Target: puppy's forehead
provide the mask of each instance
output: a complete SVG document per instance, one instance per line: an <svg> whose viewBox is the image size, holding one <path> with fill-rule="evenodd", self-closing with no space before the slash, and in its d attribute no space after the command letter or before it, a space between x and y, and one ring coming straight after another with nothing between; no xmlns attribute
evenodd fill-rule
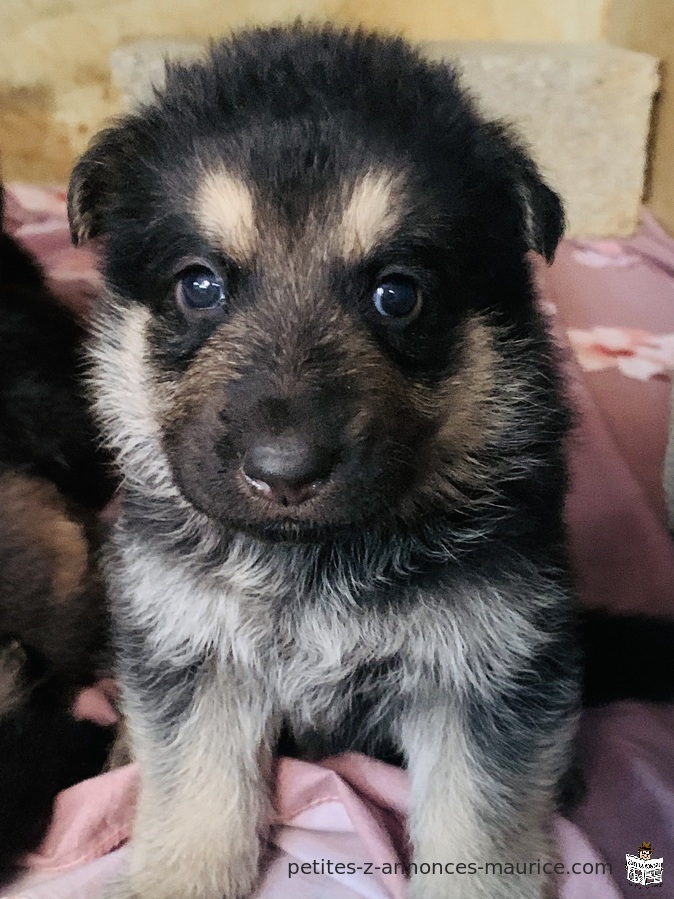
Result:
<svg viewBox="0 0 674 899"><path fill-rule="evenodd" d="M286 222L285 226L296 234L304 232L308 238L320 238L326 242L330 255L349 262L365 257L392 236L401 225L405 208L406 180L402 173L380 164L346 176L328 186L318 184L307 177L308 186L296 184L286 189L310 192L302 205L303 213L300 220ZM287 197L270 195L268 191L260 192L252 181L222 165L205 173L197 189L192 211L202 233L213 246L240 264L252 261L268 234L270 221L279 224L279 210L288 207Z"/></svg>

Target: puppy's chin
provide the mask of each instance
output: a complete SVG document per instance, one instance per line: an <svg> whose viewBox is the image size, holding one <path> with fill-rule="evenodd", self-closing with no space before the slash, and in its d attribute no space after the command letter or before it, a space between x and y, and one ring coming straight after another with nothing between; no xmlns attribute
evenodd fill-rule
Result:
<svg viewBox="0 0 674 899"><path fill-rule="evenodd" d="M191 471L183 468L173 472L174 480L184 500L223 531L244 533L264 542L306 544L321 544L359 528L376 527L375 497L367 508L353 501L352 491L345 490L345 496L336 484L325 493L297 506L289 507L278 506L241 488L240 478L223 476L217 483L214 479L201 480Z"/></svg>
<svg viewBox="0 0 674 899"><path fill-rule="evenodd" d="M225 506L216 506L210 502L207 508L193 503L199 510L218 526L229 532L243 533L263 542L316 545L329 543L353 533L354 529L377 529L376 519L366 520L363 515L358 517L355 509L348 517L332 514L327 510L321 514L319 502L312 504L312 514L307 513L303 514L301 506L291 512L270 514L266 515L260 509L247 515L244 507L233 508Z"/></svg>
<svg viewBox="0 0 674 899"><path fill-rule="evenodd" d="M341 535L346 535L352 527L345 525L311 522L305 522L297 520L259 521L252 522L241 519L227 521L228 528L247 534L263 542L305 545L318 545L330 542Z"/></svg>

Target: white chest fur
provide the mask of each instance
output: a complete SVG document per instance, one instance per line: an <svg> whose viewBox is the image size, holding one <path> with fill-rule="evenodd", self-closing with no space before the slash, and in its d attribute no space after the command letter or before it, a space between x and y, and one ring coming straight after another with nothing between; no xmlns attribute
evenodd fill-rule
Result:
<svg viewBox="0 0 674 899"><path fill-rule="evenodd" d="M338 717L353 698L356 681L363 687L363 672L377 668L387 671L383 686L387 695L403 696L407 691L418 690L422 671L454 695L470 689L490 694L505 673L534 654L543 639L526 615L526 596L518 609L504 599L496 586L457 585L450 595L419 594L403 608L392 609L386 604L356 604L347 584L337 579L319 593L304 597L297 594L306 588L299 577L294 596L288 568L272 554L262 554L245 540L233 545L224 564L205 572L184 558L155 553L143 542L123 534L119 542L121 565L114 573L116 588L115 614L126 618L143 633L154 662L183 667L206 655L216 659L223 676L258 685L281 715L295 712L308 723L331 708Z"/></svg>

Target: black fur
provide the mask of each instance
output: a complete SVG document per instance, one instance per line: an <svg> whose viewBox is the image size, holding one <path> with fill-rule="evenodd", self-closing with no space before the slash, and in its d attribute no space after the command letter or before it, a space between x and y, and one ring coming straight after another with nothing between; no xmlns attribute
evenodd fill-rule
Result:
<svg viewBox="0 0 674 899"><path fill-rule="evenodd" d="M37 848L47 829L51 818L53 801L58 792L100 772L105 762L113 737L112 729L101 727L91 722L75 720L69 712L61 683L46 672L44 659L33 653L26 654L15 641L5 639L0 646L0 690L9 690L8 677L14 677L14 687L18 692L15 706L0 713L0 835L0 886L9 882L21 870L21 858L27 852ZM3 664L10 656L21 656L21 667L9 675Z"/></svg>
<svg viewBox="0 0 674 899"><path fill-rule="evenodd" d="M108 456L100 447L82 387L81 370L82 366L81 349L86 332L83 324L50 294L37 262L8 234L0 231L0 422L0 468L37 475L54 483L64 495L89 508L101 508L110 498L115 487ZM0 185L0 223L2 219L2 189Z"/></svg>

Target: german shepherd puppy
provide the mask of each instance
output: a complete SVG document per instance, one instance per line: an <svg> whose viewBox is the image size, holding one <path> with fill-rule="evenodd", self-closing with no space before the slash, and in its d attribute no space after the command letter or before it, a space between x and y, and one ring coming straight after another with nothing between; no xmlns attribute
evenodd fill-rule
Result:
<svg viewBox="0 0 674 899"><path fill-rule="evenodd" d="M125 479L123 509L107 564L125 708L143 779L128 879L109 895L138 899L244 899L254 892L263 863L274 749L284 727L302 752L325 753L347 750L402 753L411 776L412 898L425 899L538 899L557 895L551 822L559 780L567 766L578 693L562 515L565 472L563 445L568 423L551 344L536 303L528 250L552 258L564 226L561 204L505 127L482 120L449 67L428 63L402 40L364 33L298 26L245 32L214 47L195 65L171 64L155 100L99 134L74 170L68 201L75 242L102 235L107 290L97 314L93 359L97 411ZM490 861L528 866L526 874L499 876L484 868ZM460 861L476 863L476 874L453 874Z"/></svg>

